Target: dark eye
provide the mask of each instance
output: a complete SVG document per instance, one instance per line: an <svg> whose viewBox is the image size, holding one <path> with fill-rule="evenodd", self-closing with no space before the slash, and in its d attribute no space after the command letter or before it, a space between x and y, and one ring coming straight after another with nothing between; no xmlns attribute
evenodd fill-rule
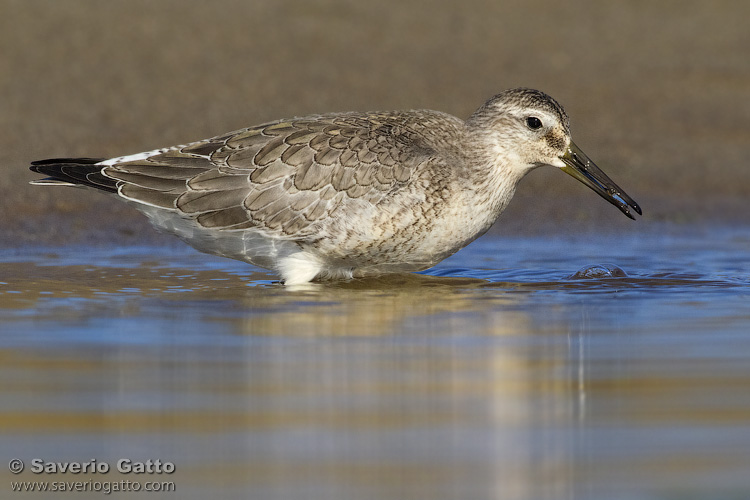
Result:
<svg viewBox="0 0 750 500"><path fill-rule="evenodd" d="M536 117L532 116L526 119L526 123L529 128L533 130L537 130L541 128L542 127L542 123L540 119Z"/></svg>

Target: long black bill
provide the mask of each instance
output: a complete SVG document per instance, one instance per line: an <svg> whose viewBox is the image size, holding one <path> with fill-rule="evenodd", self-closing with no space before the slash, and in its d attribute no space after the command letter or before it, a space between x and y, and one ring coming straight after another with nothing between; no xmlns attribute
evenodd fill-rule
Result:
<svg viewBox="0 0 750 500"><path fill-rule="evenodd" d="M559 158L567 165L561 169L583 183L616 207L631 219L635 219L628 208L632 208L637 214L642 215L641 207L631 198L600 169L571 141L564 155Z"/></svg>

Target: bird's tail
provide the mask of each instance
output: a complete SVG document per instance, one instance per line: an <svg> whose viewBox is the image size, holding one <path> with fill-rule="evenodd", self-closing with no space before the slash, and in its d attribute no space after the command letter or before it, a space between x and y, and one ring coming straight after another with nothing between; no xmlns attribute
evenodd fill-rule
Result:
<svg viewBox="0 0 750 500"><path fill-rule="evenodd" d="M88 186L108 192L117 192L116 180L104 176L101 172L102 166L97 164L105 160L94 158L55 158L31 162L30 170L48 176L47 178L30 181L35 185L49 185Z"/></svg>

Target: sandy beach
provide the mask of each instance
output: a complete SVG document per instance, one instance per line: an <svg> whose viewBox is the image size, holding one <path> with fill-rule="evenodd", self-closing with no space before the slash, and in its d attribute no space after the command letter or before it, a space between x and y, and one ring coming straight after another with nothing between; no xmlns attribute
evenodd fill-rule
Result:
<svg viewBox="0 0 750 500"><path fill-rule="evenodd" d="M602 2L579 0L560 4L549 2L384 2L218 1L210 3L189 1L2 0L0 22L0 88L4 97L0 117L0 197L3 246L108 241L171 242L150 230L147 221L131 208L99 193L29 186L29 161L52 157L110 157L184 143L274 119L329 111L432 108L467 117L489 96L509 87L526 86L546 91L567 107L575 142L644 208L644 218L633 223L567 176L548 168L534 171L521 184L514 201L492 231L537 233L572 229L645 230L666 223L746 223L745 201L750 193L748 121L750 114L750 35L746 26L750 5L737 2Z"/></svg>

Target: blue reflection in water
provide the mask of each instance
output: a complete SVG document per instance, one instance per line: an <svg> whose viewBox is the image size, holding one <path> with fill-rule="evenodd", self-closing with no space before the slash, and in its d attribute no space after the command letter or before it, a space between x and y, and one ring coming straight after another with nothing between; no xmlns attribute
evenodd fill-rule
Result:
<svg viewBox="0 0 750 500"><path fill-rule="evenodd" d="M750 492L746 477L750 459L750 266L750 239L738 231L717 230L709 235L617 235L565 238L483 238L425 273L290 290L278 284L273 275L238 262L171 248L72 249L7 251L0 256L0 419L5 453L61 459L67 454L102 460L132 452L176 462L181 499L223 496L270 498L510 498L635 498L729 498Z"/></svg>

